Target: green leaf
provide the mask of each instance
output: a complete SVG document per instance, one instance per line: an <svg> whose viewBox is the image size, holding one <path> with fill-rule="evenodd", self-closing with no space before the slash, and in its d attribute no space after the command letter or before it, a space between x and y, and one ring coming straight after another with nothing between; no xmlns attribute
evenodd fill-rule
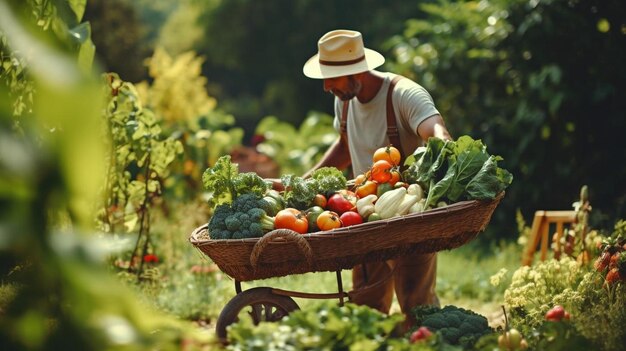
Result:
<svg viewBox="0 0 626 351"><path fill-rule="evenodd" d="M481 169L476 175L468 184L466 189L468 196L468 198L481 200L492 199L494 198L509 185L511 184L513 177L511 173L497 166L497 161L502 160L502 158L498 156L490 156Z"/></svg>
<svg viewBox="0 0 626 351"><path fill-rule="evenodd" d="M425 149L418 148L413 155L416 160L405 172L405 178L411 182L415 182L421 185L424 190L428 191L431 181L430 181L433 175L430 171L445 144L444 140L437 138L429 138Z"/></svg>
<svg viewBox="0 0 626 351"><path fill-rule="evenodd" d="M480 170L489 157L484 146L480 140L474 140L468 136L461 136L456 143L456 162L452 168L454 168L453 174L450 175L453 179L446 195L448 199L455 202L459 200L464 193L467 185L471 180Z"/></svg>
<svg viewBox="0 0 626 351"><path fill-rule="evenodd" d="M245 172L237 175L233 181L234 188L236 192L235 196L247 193L252 193L262 197L269 188L269 186L260 176L253 172Z"/></svg>
<svg viewBox="0 0 626 351"><path fill-rule="evenodd" d="M238 166L232 163L230 155L226 155L219 158L213 167L207 168L203 174L202 179L204 188L212 194L212 199L208 202L214 206L224 203L229 203L234 199L236 192L233 186L233 181L238 174Z"/></svg>
<svg viewBox="0 0 626 351"><path fill-rule="evenodd" d="M86 5L87 0L68 0L69 4L70 7L76 16L77 20L80 21L83 17L85 11Z"/></svg>
<svg viewBox="0 0 626 351"><path fill-rule="evenodd" d="M86 73L90 71L93 65L94 60L95 56L95 50L96 52L95 46L91 40L92 39L88 39L88 40L81 44L78 55L78 64L81 70Z"/></svg>
<svg viewBox="0 0 626 351"><path fill-rule="evenodd" d="M427 147L432 152L426 151L418 169L418 176L417 181L423 188L428 190L433 180L435 181L441 178L446 174L448 164L447 160L449 156L454 155L454 149L455 145L454 141L446 140L446 141L436 138L430 138Z"/></svg>
<svg viewBox="0 0 626 351"><path fill-rule="evenodd" d="M448 168L446 175L438 182L431 186L428 194L426 202L426 206L434 206L440 199L444 197L451 187L455 181L457 168L453 166Z"/></svg>

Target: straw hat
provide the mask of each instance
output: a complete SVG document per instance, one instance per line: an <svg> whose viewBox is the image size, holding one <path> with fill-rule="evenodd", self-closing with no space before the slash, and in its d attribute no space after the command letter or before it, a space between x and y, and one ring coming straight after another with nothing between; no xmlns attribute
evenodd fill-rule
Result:
<svg viewBox="0 0 626 351"><path fill-rule="evenodd" d="M371 70L383 64L385 60L381 54L373 50L364 47L362 36L360 32L348 30L333 30L322 36L318 42L318 53L309 59L305 64L303 68L303 73L308 77L318 79L323 79L349 75L363 72Z"/></svg>

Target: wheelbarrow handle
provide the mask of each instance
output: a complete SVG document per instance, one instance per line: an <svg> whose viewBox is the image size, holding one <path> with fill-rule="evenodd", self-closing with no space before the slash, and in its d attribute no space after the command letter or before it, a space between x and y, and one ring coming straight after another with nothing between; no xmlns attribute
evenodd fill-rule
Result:
<svg viewBox="0 0 626 351"><path fill-rule="evenodd" d="M262 236L253 247L250 257L250 262L253 268L256 269L263 251L269 244L278 240L284 240L295 243L302 253L309 267L314 267L313 253L309 244L303 235L289 229L276 229Z"/></svg>

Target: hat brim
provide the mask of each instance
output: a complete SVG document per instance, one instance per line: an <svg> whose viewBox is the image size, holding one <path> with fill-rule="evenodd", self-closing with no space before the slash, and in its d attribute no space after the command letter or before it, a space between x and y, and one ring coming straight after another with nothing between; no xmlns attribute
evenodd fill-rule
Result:
<svg viewBox="0 0 626 351"><path fill-rule="evenodd" d="M317 79L323 79L332 78L365 72L376 68L382 65L385 61L384 57L379 53L373 50L365 48L364 50L365 54L365 59L357 63L348 65L336 66L323 65L319 63L319 55L317 54L310 58L303 67L303 72L306 77Z"/></svg>

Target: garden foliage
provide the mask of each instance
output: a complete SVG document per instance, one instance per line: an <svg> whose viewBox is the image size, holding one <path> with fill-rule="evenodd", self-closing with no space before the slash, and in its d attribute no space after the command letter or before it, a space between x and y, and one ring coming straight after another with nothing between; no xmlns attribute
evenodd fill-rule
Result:
<svg viewBox="0 0 626 351"><path fill-rule="evenodd" d="M558 339L570 338L573 344L584 342L589 343L595 348L606 350L622 350L626 337L626 330L620 327L626 324L626 286L620 281L608 285L602 272L598 272L591 264L584 264L566 256L558 260L548 260L532 266L525 266L518 269L513 275L511 284L504 293L505 303L509 307L512 325L521 330L526 335L536 335L528 339L531 346L540 347L550 341L550 335L558 335ZM572 327L561 326L556 327L545 321L546 312L555 305L562 305L571 315L571 320L563 323L571 323ZM620 230L621 226L616 226L616 231Z"/></svg>
<svg viewBox="0 0 626 351"><path fill-rule="evenodd" d="M102 85L96 74L80 69L74 56L67 56L64 50L55 45L54 36L43 34L47 41L38 36L42 31L29 31L33 22L48 23L56 30L68 28L59 24L55 14L71 8L79 21L86 1L15 1L10 8L4 0L0 4L0 27L13 49L24 47L37 50L29 59L29 74L18 79L29 79L35 90L32 113L24 120L20 133L16 133L12 118L15 111L4 104L0 105L0 224L2 235L0 242L0 265L4 293L6 284L16 290L3 301L0 322L0 350L114 350L177 349L186 335L200 335L194 331L188 331L186 323L146 308L117 280L105 271L103 260L112 248L86 233L94 233L94 213L102 180L104 155L100 138L103 104ZM9 90L1 87L0 92L4 95ZM14 51L20 58L25 52Z"/></svg>
<svg viewBox="0 0 626 351"><path fill-rule="evenodd" d="M512 166L508 168L517 178L493 219L489 232L510 233L514 231L514 213L518 207L527 215L540 208L564 208L573 200L567 195L573 193L583 184L589 185L596 216L591 220L607 229L624 213L626 165L614 161L626 159L626 146L614 147L610 140L623 140L625 100L619 97L624 90L624 77L626 70L623 60L625 49L622 21L625 6L623 2L568 1L552 0L533 1L519 0L457 1L440 0L419 5L428 18L407 20L404 32L391 38L386 47L394 54L385 67L414 79L430 91L451 132L456 135L469 134L482 139ZM603 123L596 123L591 115L603 115ZM611 179L600 176L605 169L611 169Z"/></svg>

